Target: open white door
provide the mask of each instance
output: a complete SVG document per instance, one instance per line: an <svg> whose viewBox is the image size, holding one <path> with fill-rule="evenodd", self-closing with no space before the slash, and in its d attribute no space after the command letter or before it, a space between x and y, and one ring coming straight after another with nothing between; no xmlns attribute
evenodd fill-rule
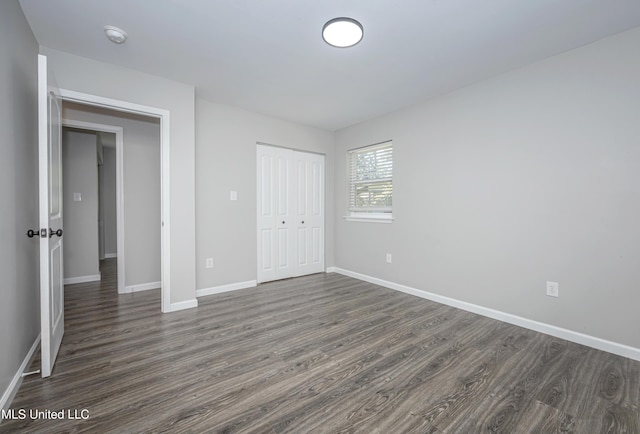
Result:
<svg viewBox="0 0 640 434"><path fill-rule="evenodd" d="M41 310L41 377L50 377L64 332L64 298L63 275L62 230L62 160L61 137L61 99L48 70L46 56L38 55L38 119L39 141L39 210L40 232L40 288Z"/></svg>

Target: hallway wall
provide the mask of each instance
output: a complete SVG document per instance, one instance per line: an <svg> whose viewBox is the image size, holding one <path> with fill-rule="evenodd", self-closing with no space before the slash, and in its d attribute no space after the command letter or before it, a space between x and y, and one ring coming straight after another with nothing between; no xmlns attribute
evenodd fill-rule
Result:
<svg viewBox="0 0 640 434"><path fill-rule="evenodd" d="M0 1L0 86L0 162L0 201L5 207L0 214L0 226L5 230L0 248L0 293L2 297L0 308L0 407L6 406L15 385L21 380L16 375L40 334L38 239L26 238L26 230L38 228L38 177L37 118L37 63L38 45L23 15L17 0Z"/></svg>
<svg viewBox="0 0 640 434"><path fill-rule="evenodd" d="M64 274L65 284L79 283L99 280L98 217L98 179L97 156L97 137L95 132L63 128L62 136L63 190L64 259Z"/></svg>

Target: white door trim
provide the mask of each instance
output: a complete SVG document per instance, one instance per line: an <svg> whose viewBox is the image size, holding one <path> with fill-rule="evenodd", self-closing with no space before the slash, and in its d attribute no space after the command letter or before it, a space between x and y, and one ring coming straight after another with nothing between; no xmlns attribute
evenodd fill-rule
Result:
<svg viewBox="0 0 640 434"><path fill-rule="evenodd" d="M138 104L79 92L65 89L59 89L63 100L112 109L154 117L160 119L161 133L161 289L162 287L161 308L162 312L171 312L170 291L170 172L170 111L163 109ZM118 237L118 254L124 244Z"/></svg>
<svg viewBox="0 0 640 434"><path fill-rule="evenodd" d="M90 122L79 121L70 119L62 119L62 126L109 133L114 133L116 136L116 210L117 220L116 224L117 234L117 287L119 295L125 293L125 270L124 227L124 198L123 163L124 157L123 150L123 128L118 126L108 125Z"/></svg>

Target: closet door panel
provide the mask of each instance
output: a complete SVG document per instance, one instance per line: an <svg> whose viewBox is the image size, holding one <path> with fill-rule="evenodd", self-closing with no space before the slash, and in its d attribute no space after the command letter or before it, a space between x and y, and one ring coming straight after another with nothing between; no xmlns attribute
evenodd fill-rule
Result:
<svg viewBox="0 0 640 434"><path fill-rule="evenodd" d="M276 277L278 279L290 277L294 275L293 259L293 242L292 219L293 215L292 202L292 151L278 148L274 148L277 157L277 181L274 194L277 196L277 206L278 212L275 224L277 231L278 240L277 247L278 251L277 254L278 260L277 264Z"/></svg>
<svg viewBox="0 0 640 434"><path fill-rule="evenodd" d="M296 216L297 234L298 240L296 253L298 260L296 264L296 275L305 275L324 271L324 156L300 152L294 152L294 157L296 168Z"/></svg>
<svg viewBox="0 0 640 434"><path fill-rule="evenodd" d="M291 174L292 158L290 150L257 145L257 183L258 235L257 240L258 282L264 282L293 276L292 255L293 245L292 222L292 178Z"/></svg>

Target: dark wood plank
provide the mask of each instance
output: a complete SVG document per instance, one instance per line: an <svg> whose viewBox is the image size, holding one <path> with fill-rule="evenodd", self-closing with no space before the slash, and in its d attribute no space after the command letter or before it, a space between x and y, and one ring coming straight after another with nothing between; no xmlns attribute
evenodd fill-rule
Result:
<svg viewBox="0 0 640 434"><path fill-rule="evenodd" d="M65 287L66 332L53 375L44 381L36 376L26 378L12 404L13 409L90 410L88 420L4 420L0 425L1 432L109 432L332 433L478 433L640 433L640 363L336 274L321 274L265 284L258 287L201 298L197 309L162 315L159 290L117 296L115 259L102 263L104 280L100 283L72 285Z"/></svg>

